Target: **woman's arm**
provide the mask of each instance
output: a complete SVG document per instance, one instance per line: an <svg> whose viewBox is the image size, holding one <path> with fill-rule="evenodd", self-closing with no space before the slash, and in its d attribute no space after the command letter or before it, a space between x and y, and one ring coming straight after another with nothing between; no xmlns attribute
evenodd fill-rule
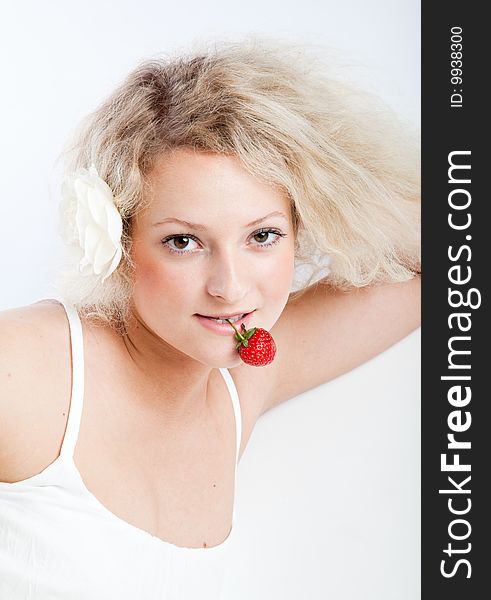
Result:
<svg viewBox="0 0 491 600"><path fill-rule="evenodd" d="M19 481L40 472L58 456L61 442L65 428L70 400L71 371L68 327L60 304L46 304L38 303L0 312L0 481L7 482Z"/></svg>
<svg viewBox="0 0 491 600"><path fill-rule="evenodd" d="M282 314L270 332L277 343L278 350L274 361L266 368L269 382L262 413L286 400L324 383L352 369L378 354L406 336L420 325L420 276L415 276L412 280L402 283L373 285L344 292L335 289L326 283L312 284L302 296L294 300L289 300Z"/></svg>

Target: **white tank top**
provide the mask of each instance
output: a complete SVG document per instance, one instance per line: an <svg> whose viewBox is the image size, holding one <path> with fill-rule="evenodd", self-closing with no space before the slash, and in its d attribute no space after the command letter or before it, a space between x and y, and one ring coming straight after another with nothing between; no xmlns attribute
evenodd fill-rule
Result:
<svg viewBox="0 0 491 600"><path fill-rule="evenodd" d="M202 548L187 548L164 541L118 517L104 506L85 486L73 459L82 413L84 389L84 363L82 329L79 316L73 306L60 300L65 308L70 326L72 361L72 386L69 416L59 457L41 472L27 479L13 483L0 482L0 599L5 600L192 600L219 599L226 566L227 550L234 530L237 464L241 437L241 410L236 388L228 369L220 368L232 400L236 425L236 448L234 506L231 532L225 541L217 546Z"/></svg>

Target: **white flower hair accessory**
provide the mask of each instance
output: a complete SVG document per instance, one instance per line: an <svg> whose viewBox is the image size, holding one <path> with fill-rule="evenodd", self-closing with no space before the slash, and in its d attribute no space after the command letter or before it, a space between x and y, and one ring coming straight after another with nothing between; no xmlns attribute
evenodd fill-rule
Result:
<svg viewBox="0 0 491 600"><path fill-rule="evenodd" d="M77 249L79 261L79 270L83 276L95 276L103 282L114 272L120 262L122 255L121 239L122 235L122 221L121 216L115 204L111 189L99 175L95 166L91 165L89 169L80 168L66 177L62 184L62 200L60 206L60 233L67 244Z"/></svg>

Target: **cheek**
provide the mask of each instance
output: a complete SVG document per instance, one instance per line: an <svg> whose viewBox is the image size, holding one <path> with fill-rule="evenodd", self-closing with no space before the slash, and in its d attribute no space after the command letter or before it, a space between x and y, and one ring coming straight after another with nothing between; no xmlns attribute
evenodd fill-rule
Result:
<svg viewBox="0 0 491 600"><path fill-rule="evenodd" d="M288 252L279 260L266 264L259 278L259 284L264 294L272 304L283 307L287 302L291 289L294 273L294 256L293 252Z"/></svg>
<svg viewBox="0 0 491 600"><path fill-rule="evenodd" d="M184 302L187 295L189 295L189 278L186 278L182 269L178 270L170 268L165 262L158 257L151 256L143 251L135 252L133 259L135 263L135 275L134 296L137 304L142 302L163 305L178 304Z"/></svg>

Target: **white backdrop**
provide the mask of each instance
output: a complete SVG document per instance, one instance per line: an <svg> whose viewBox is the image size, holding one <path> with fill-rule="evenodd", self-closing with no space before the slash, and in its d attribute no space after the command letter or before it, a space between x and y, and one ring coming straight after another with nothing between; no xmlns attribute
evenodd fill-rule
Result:
<svg viewBox="0 0 491 600"><path fill-rule="evenodd" d="M408 121L420 125L420 6L415 0L299 0L235 2L189 0L180 4L153 0L72 1L68 0L24 1L3 6L0 33L2 135L0 141L2 183L0 209L0 264L2 276L0 310L50 297L52 274L60 249L56 236L56 212L59 196L55 165L64 143L81 117L93 109L142 58L179 48L196 39L229 39L255 32L337 49L344 64L352 65L348 76L379 95ZM360 368L270 411L260 419L239 467L236 543L233 562L226 584L227 598L265 600L280 599L413 600L419 597L419 470L420 337L418 331Z"/></svg>

